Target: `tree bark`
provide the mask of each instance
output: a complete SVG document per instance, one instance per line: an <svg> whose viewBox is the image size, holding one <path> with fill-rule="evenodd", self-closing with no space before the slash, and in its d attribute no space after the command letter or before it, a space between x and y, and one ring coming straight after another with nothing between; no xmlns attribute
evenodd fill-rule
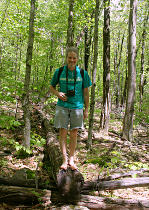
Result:
<svg viewBox="0 0 149 210"><path fill-rule="evenodd" d="M110 0L104 0L104 21L103 38L103 102L101 114L100 121L100 127L106 134L108 131L109 126L110 110Z"/></svg>
<svg viewBox="0 0 149 210"><path fill-rule="evenodd" d="M29 23L29 34L28 45L26 57L26 70L24 86L24 92L22 98L22 103L24 114L24 125L25 123L24 132L24 143L23 143L25 147L30 148L30 130L31 126L30 121L30 106L29 99L30 85L31 67L33 46L34 38L34 28L35 10L35 6L36 0L31 0L30 18Z"/></svg>
<svg viewBox="0 0 149 210"><path fill-rule="evenodd" d="M67 41L66 46L69 47L74 45L74 27L73 18L73 14L74 0L70 0L69 3L69 11L68 22L67 37Z"/></svg>
<svg viewBox="0 0 149 210"><path fill-rule="evenodd" d="M88 207L90 209L94 209L103 210L101 209L110 210L129 210L129 209L133 210L133 209L137 210L144 209L144 210L149 207L149 200L132 200L134 199L127 200L121 199L107 198L97 197L99 196L82 195L80 200L77 204L77 205L84 206Z"/></svg>
<svg viewBox="0 0 149 210"><path fill-rule="evenodd" d="M34 188L17 187L15 186L0 186L0 203L6 203L19 205L17 204L30 204L28 205L38 204L40 202L47 202L51 203L50 199L51 197L51 191L47 190L38 190Z"/></svg>
<svg viewBox="0 0 149 210"><path fill-rule="evenodd" d="M94 182L95 181L91 182L85 182L82 190L83 191L89 190L90 191L95 190L93 191L109 190L124 189L128 188L143 187L149 186L149 177L140 177L138 178L126 178L121 180L115 181L111 180L113 181L102 181L104 182L100 181L98 183L98 180Z"/></svg>
<svg viewBox="0 0 149 210"><path fill-rule="evenodd" d="M123 124L123 138L129 140L127 141L132 141L133 139L133 124L134 106L135 99L136 83L136 20L137 4L137 0L130 0L130 6L129 23L129 27L128 54L128 85L127 96L125 114Z"/></svg>
<svg viewBox="0 0 149 210"><path fill-rule="evenodd" d="M142 110L143 99L144 87L145 83L144 68L144 56L145 48L145 44L146 32L147 34L146 30L146 26L148 21L148 14L144 21L144 24L142 36L142 45L141 52L142 50L141 55L141 62L140 77L140 82L139 86L140 94L140 105L139 109L141 113Z"/></svg>
<svg viewBox="0 0 149 210"><path fill-rule="evenodd" d="M125 71L126 73L125 73L125 84L124 84L123 94L122 94L122 98L121 98L121 106L124 107L124 105L126 101L126 95L127 95L126 93L127 93L127 89L128 89L128 70L127 70L127 61L126 61L126 68L125 68ZM127 60L127 59L126 59Z"/></svg>
<svg viewBox="0 0 149 210"><path fill-rule="evenodd" d="M97 66L98 50L98 28L99 12L99 0L96 0L96 4L95 17L95 21L94 38L94 57L93 64L92 79L91 96L90 108L89 123L88 139L87 144L87 148L90 148L91 150L92 142L92 138L93 122L94 111L95 103L95 95L96 79Z"/></svg>
<svg viewBox="0 0 149 210"><path fill-rule="evenodd" d="M123 36L121 42L120 50L119 54L119 58L118 62L116 66L117 73L117 77L116 92L116 108L119 108L120 102L120 79L121 71L120 70L121 58L123 46L123 44L125 33L123 33Z"/></svg>

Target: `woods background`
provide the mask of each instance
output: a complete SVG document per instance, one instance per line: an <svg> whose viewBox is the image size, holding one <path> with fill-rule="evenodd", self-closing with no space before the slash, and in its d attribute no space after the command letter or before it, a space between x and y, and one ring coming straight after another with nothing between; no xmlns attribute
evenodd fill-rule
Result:
<svg viewBox="0 0 149 210"><path fill-rule="evenodd" d="M149 29L148 25L149 5L148 0L123 0L119 1L113 0L56 0L1 0L0 5L0 143L0 161L1 203L15 201L24 204L25 200L31 204L40 202L46 193L38 189L47 189L51 191L46 191L49 205L51 201L51 192L53 193L53 185L51 177L56 180L61 158L57 139L59 134L53 127L53 122L57 97L50 95L49 88L51 79L55 70L65 64L65 54L67 46L76 46L79 50L79 66L89 72L93 84L90 90L90 99L89 120L85 121L85 129L78 134L77 165L85 180L90 180L84 183L84 191L95 191L96 198L92 196L81 195L81 205L93 207L96 203L98 208L105 205L106 199L101 198L103 189L105 197L108 189L112 198L113 190L118 189L140 187L137 195L140 199L142 193L145 199L142 204L139 200L135 203L139 209L140 205L148 207L148 187L149 183L148 172L149 168L148 163L149 157L148 153L149 143L148 139L149 129L149 81ZM128 198L127 191L119 192L115 196ZM129 196L136 198L135 191L130 191ZM122 209L125 200L118 200L122 205L116 209ZM113 180L129 176L133 178L114 181ZM53 198L57 202L57 190ZM24 192L26 196L20 196L20 192ZM25 192L21 187L28 187ZM15 199L12 192L16 192ZM108 210L110 204L106 204ZM31 187L35 190L27 189ZM74 192L75 184L72 189Z"/></svg>
<svg viewBox="0 0 149 210"><path fill-rule="evenodd" d="M37 104L41 102L50 103L55 101L54 97L50 95L46 99L49 89L50 81L54 71L65 63L65 51L67 46L72 45L79 47L79 65L90 73L93 84L91 94L91 101L89 123L89 134L87 146L91 148L92 142L92 132L94 120L94 112L98 115L100 119L98 123L100 131L108 132L108 123L113 117L113 111L116 110L123 124L122 135L124 139L134 141L133 128L140 123L147 125L149 121L148 108L149 104L148 85L149 63L149 47L148 43L149 39L148 26L148 1L107 1L88 1L84 0L80 1L41 1L43 0L22 1L2 0L0 4L0 80L0 100L1 106L16 106L15 113L6 113L1 109L1 128L7 127L7 122L16 126L20 125L17 118L17 105L21 101L22 107L24 114L24 145L30 147L30 113L33 104ZM101 107L99 109L91 109L95 106ZM134 19L137 13L137 20Z"/></svg>

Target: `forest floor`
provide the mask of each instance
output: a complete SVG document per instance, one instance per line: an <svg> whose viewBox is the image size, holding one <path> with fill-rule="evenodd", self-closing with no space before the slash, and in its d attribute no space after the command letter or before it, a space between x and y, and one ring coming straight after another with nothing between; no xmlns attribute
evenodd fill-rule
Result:
<svg viewBox="0 0 149 210"><path fill-rule="evenodd" d="M98 177L103 178L113 174L117 174L124 173L131 171L145 169L149 169L149 127L145 123L135 126L134 133L134 142L129 142L122 139L120 134L122 129L122 118L120 113L113 111L112 116L110 123L109 131L108 135L104 135L104 133L99 132L99 115L97 111L95 115L95 120L93 134L92 151L88 151L86 148L87 136L87 122L85 123L86 127L83 131L78 133L78 143L75 157L75 161L78 167L79 171L83 174L85 181L90 180L97 180ZM5 129L0 128L0 174L3 176L13 176L16 170L20 169L27 168L34 171L38 169L38 175L43 176L45 180L49 178L47 173L41 169L41 164L38 163L42 160L44 147L34 145L33 152L33 156L22 159L16 156L16 148L14 148L14 144L10 143L12 139L20 143L21 145L23 137L22 129L19 127L15 129ZM90 194L103 197L111 197L115 198L128 199L145 200L149 199L149 187L138 187L130 189L132 188L114 190L112 191L106 190L98 192L93 192ZM38 132L39 137L45 138L43 129L39 121L38 124L36 117L32 117L32 129L34 133ZM0 209L12 209L19 210L25 208L17 207L13 207L3 203L0 205ZM13 106L10 106L8 111L5 106L1 108L3 108L5 112L13 113L15 111ZM52 122L54 115L54 111L50 112L51 107L48 107ZM146 174L142 172L142 176L149 176L149 170ZM58 136L58 133L53 129L54 133ZM21 110L19 114L21 117Z"/></svg>

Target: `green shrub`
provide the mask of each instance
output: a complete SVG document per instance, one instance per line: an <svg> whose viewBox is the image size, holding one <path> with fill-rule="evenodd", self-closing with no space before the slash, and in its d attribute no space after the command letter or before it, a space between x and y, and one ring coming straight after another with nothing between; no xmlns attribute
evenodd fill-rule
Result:
<svg viewBox="0 0 149 210"><path fill-rule="evenodd" d="M14 116L9 116L5 114L2 114L0 117L1 121L0 119L0 128L5 129L9 129L7 130L11 129L15 129L14 128L19 126L22 124L18 121L16 121Z"/></svg>

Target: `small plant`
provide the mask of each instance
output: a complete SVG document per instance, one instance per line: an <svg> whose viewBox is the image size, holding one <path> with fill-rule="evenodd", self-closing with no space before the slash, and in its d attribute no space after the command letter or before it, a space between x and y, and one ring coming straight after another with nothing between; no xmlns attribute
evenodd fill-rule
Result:
<svg viewBox="0 0 149 210"><path fill-rule="evenodd" d="M17 147L16 145L16 150L17 150L16 154L17 158L23 159L28 157L32 156L32 151L30 149L26 148L22 145L18 145Z"/></svg>
<svg viewBox="0 0 149 210"><path fill-rule="evenodd" d="M46 141L46 140L39 135L33 132L31 134L31 138L30 142L31 146L43 147L45 145Z"/></svg>
<svg viewBox="0 0 149 210"><path fill-rule="evenodd" d="M5 114L2 114L1 117L0 124L0 128L5 129L9 129L7 130L11 129L15 129L15 127L17 127L21 125L22 124L18 121L16 121L14 116L9 116Z"/></svg>
<svg viewBox="0 0 149 210"><path fill-rule="evenodd" d="M125 167L130 169L133 170L147 169L149 169L149 168L148 164L139 162L131 162L133 163L128 163L124 165Z"/></svg>
<svg viewBox="0 0 149 210"><path fill-rule="evenodd" d="M104 155L104 154L99 157L93 158L91 158L84 162L87 163L97 164L102 168L114 168L118 166L119 164L120 162L121 164L121 154L117 151L112 151L110 155L106 156L108 155Z"/></svg>

